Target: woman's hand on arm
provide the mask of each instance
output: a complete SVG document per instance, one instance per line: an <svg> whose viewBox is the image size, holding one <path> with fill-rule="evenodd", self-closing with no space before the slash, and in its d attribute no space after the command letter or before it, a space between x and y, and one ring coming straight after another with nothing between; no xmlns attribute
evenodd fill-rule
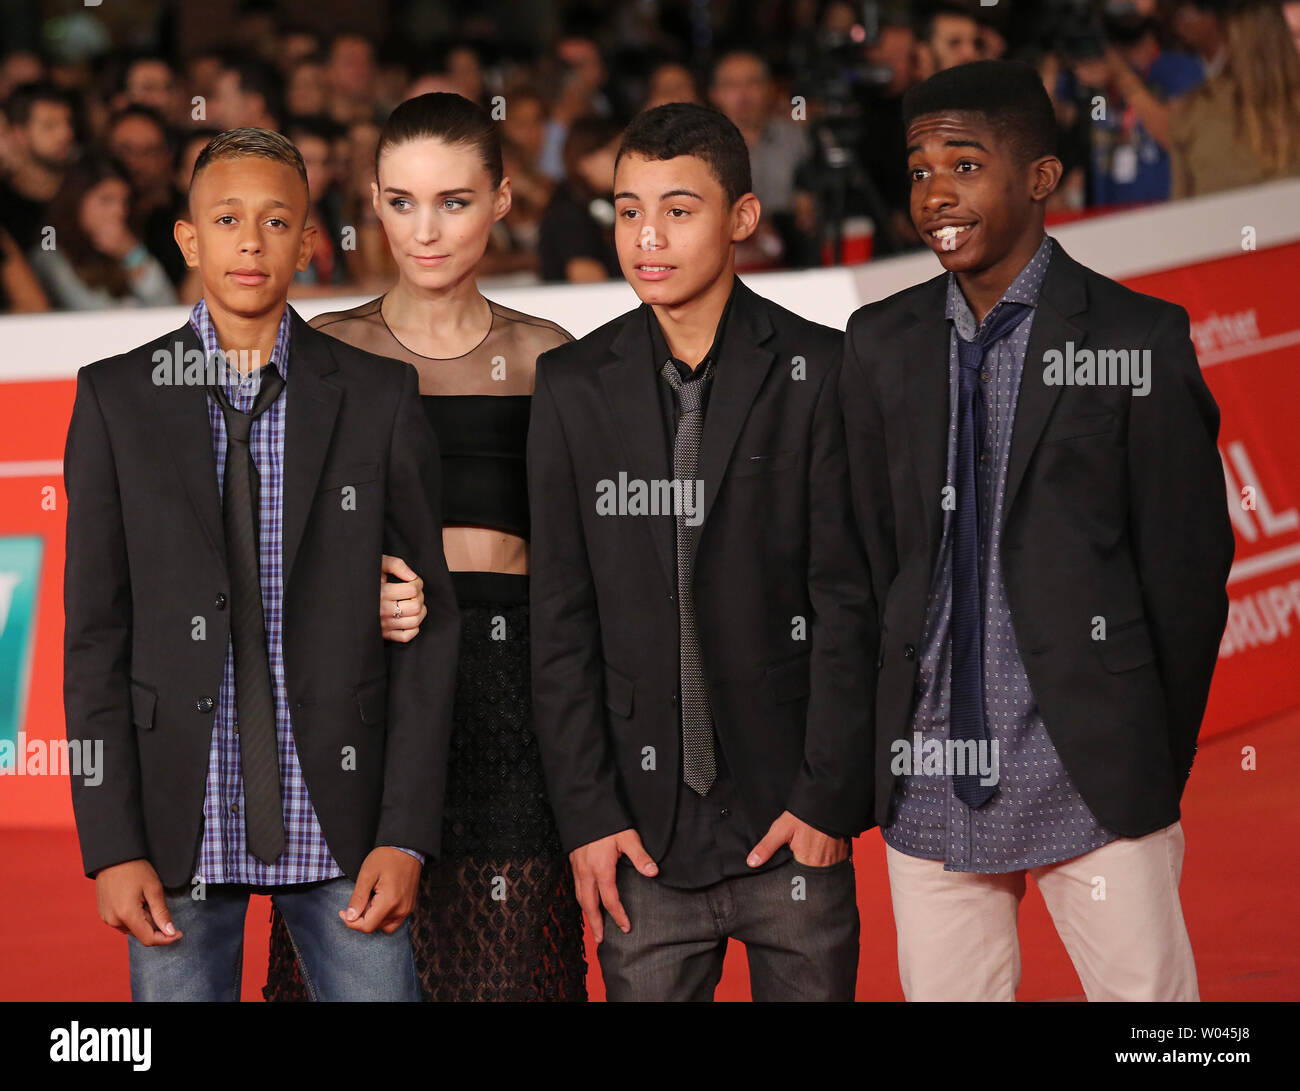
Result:
<svg viewBox="0 0 1300 1091"><path fill-rule="evenodd" d="M423 580L400 558L386 554L382 556L380 602L381 633L384 639L399 642L408 642L418 635L420 624L428 614L423 592ZM392 575L398 582L387 580Z"/></svg>

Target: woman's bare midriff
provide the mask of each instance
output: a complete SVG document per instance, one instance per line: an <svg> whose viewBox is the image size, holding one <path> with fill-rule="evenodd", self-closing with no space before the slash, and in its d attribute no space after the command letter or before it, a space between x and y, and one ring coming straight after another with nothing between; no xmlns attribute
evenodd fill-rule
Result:
<svg viewBox="0 0 1300 1091"><path fill-rule="evenodd" d="M443 527L444 550L448 569L452 571L479 571L514 574L528 573L527 541L521 537L490 528L462 526Z"/></svg>

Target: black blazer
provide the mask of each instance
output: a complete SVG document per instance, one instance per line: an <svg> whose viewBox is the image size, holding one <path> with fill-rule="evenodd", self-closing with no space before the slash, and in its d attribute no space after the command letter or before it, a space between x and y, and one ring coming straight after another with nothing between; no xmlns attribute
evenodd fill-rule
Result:
<svg viewBox="0 0 1300 1091"><path fill-rule="evenodd" d="M704 423L700 462L705 488L693 581L701 651L718 738L758 838L784 809L825 830L854 835L870 824L869 723L876 616L865 559L852 519L842 421L836 394L843 334L805 320L760 297L738 282ZM565 851L626 828L636 828L651 855L661 854L669 841L680 774L679 639L672 515L599 515L596 494L601 479L671 480L671 460L656 387L645 304L578 340L551 350L539 358L528 445L534 722Z"/></svg>
<svg viewBox="0 0 1300 1091"><path fill-rule="evenodd" d="M1102 825L1121 836L1138 837L1176 821L1227 613L1226 581L1234 550L1216 441L1218 408L1201 377L1183 308L1130 290L1076 263L1055 243L1033 322L1013 427L1002 538L1004 582L1020 652L1050 737L1079 793ZM882 613L876 724L876 818L890 822L890 745L909 736L928 591L940 543L949 407L949 324L944 317L947 273L854 312L848 327L841 390L851 462L854 500ZM1044 351L1150 348L1150 393L1135 397L1129 387L1048 385L1044 380ZM1093 640L1095 617L1105 619L1106 639Z"/></svg>
<svg viewBox="0 0 1300 1091"><path fill-rule="evenodd" d="M371 848L385 843L437 854L460 622L441 547L440 472L436 442L420 407L416 371L409 365L362 352L316 331L292 311L285 446L283 650L295 742L305 782L331 853L351 878ZM136 857L151 860L166 887L190 882L199 843L210 739L230 629L223 526L205 389L195 385L156 385L152 378L155 350L202 349L189 323L150 344L81 368L64 461L68 508L65 583L65 705L68 739L104 740L104 781L93 788L72 777L73 800L86 874ZM382 640L376 608L382 552L401 555L422 577L429 613L418 637L405 645ZM355 510L344 510L341 489L355 487ZM355 748L355 769L344 769L344 747ZM206 625L205 640L191 638L199 617Z"/></svg>

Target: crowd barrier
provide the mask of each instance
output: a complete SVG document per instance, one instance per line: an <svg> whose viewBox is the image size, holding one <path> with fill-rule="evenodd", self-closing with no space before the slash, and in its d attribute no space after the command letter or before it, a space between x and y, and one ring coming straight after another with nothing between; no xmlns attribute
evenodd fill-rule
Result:
<svg viewBox="0 0 1300 1091"><path fill-rule="evenodd" d="M1300 705L1300 407L1300 181L1293 180L1062 225L1051 233L1075 259L1144 292L1176 302L1188 310L1202 371L1222 410L1220 449L1238 550L1229 581L1231 607L1203 732L1223 731ZM187 307L0 317L0 826L71 827L69 786L46 764L59 754L49 743L62 738L62 581L65 501L61 462L78 367L143 343L184 323ZM938 274L938 260L927 252L855 266L745 276L754 290L807 317L842 329L854 308ZM630 286L617 284L483 287L487 295L507 306L552 319L580 337L638 302ZM295 301L304 318L363 302L358 298ZM1189 599L1207 590L1188 586Z"/></svg>

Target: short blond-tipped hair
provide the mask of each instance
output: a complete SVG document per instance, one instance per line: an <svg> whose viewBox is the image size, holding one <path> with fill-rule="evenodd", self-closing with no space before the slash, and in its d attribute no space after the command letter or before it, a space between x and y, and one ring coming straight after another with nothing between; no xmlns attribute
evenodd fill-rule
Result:
<svg viewBox="0 0 1300 1091"><path fill-rule="evenodd" d="M307 174L305 164L297 147L283 135L268 129L253 127L242 127L221 132L203 148L195 162L189 185L190 193L200 173L213 162L250 157L257 157L283 163L295 169L307 188Z"/></svg>

